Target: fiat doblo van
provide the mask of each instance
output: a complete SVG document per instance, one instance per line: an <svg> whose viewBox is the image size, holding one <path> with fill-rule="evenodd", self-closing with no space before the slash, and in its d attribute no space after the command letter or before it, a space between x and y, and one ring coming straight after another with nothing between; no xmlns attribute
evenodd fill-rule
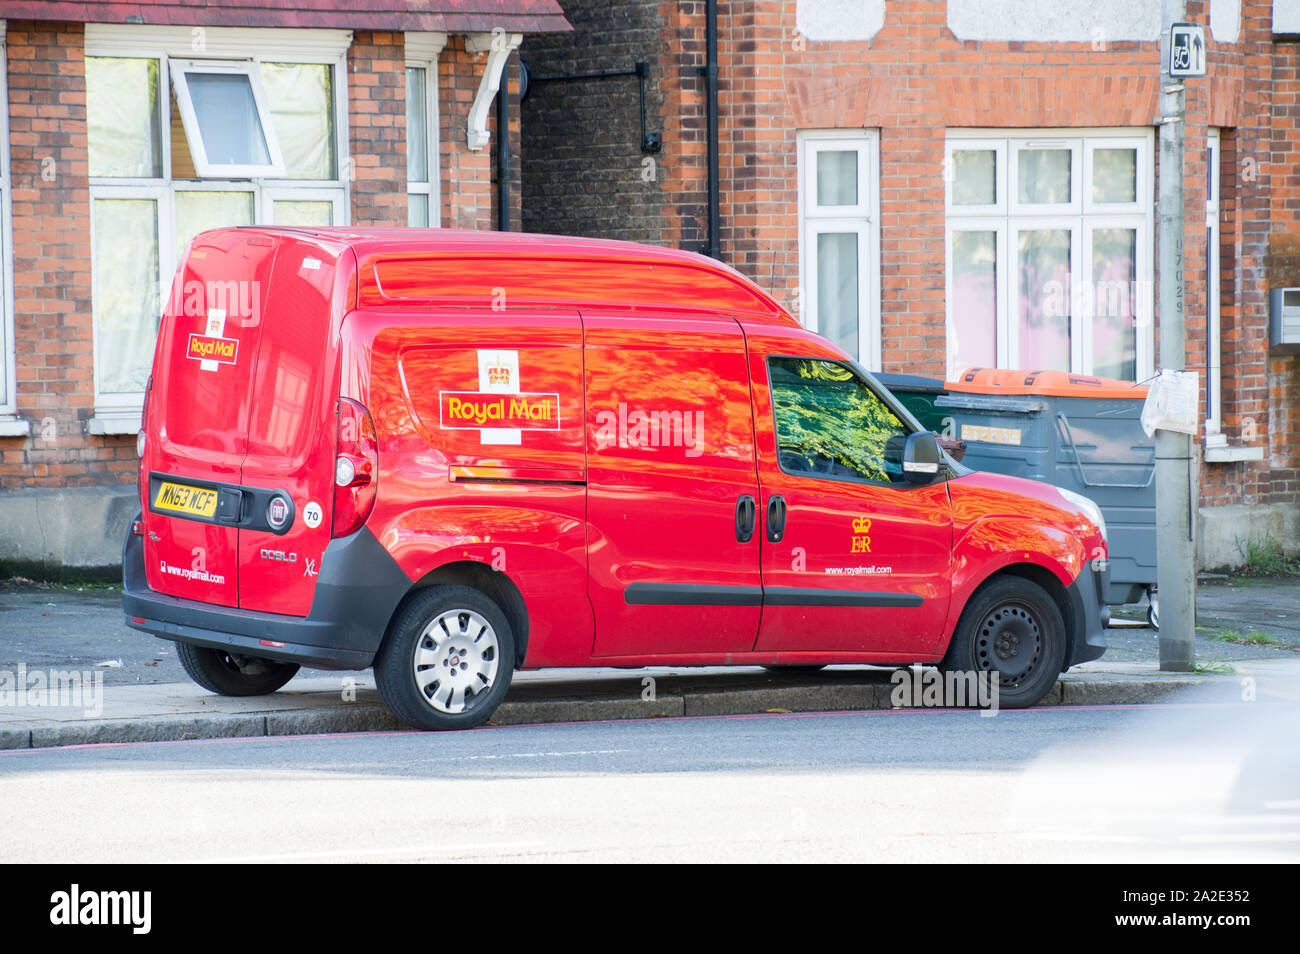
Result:
<svg viewBox="0 0 1300 954"><path fill-rule="evenodd" d="M139 441L140 514L124 541L124 610L129 626L176 642L184 668L200 686L228 696L272 693L300 668L373 669L384 703L405 723L426 729L473 727L492 716L519 668L598 666L932 664L997 679L1001 707L1036 704L1066 668L1103 653L1107 543L1101 513L1087 498L1044 484L969 470L955 462L874 377L734 270L696 254L624 243L528 235L427 230L249 228L211 230L191 242L162 317Z"/></svg>

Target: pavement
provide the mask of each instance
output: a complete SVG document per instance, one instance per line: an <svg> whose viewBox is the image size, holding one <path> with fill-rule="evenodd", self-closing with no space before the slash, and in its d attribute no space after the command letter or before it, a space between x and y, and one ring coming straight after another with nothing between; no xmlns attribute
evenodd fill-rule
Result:
<svg viewBox="0 0 1300 954"><path fill-rule="evenodd" d="M230 698L213 695L193 684L183 672L171 643L128 629L122 622L119 592L114 588L47 586L24 582L0 584L0 749L106 743L374 731L404 728L383 708L370 671L328 674L304 670L279 692L265 697ZM1300 579L1218 578L1198 586L1197 673L1165 673L1158 670L1158 645L1153 629L1116 623L1108 632L1110 647L1105 657L1066 672L1042 705L1131 705L1158 702L1195 686L1231 702L1250 696L1300 699ZM835 666L818 673L775 673L755 667L546 670L516 673L509 696L491 721L495 724L551 723L785 712L823 712L893 708L893 667ZM63 671L83 674L84 688L72 696L40 691L41 674ZM1145 607L1131 607L1126 614L1136 624L1145 618ZM4 694L22 679L29 691Z"/></svg>

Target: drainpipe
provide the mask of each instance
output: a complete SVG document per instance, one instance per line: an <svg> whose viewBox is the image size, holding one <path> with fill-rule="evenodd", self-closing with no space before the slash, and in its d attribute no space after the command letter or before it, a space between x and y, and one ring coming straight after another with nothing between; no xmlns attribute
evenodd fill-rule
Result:
<svg viewBox="0 0 1300 954"><path fill-rule="evenodd" d="M504 232L510 230L510 155L509 132L509 59L502 67L502 80L496 100L498 204L497 229Z"/></svg>
<svg viewBox="0 0 1300 954"><path fill-rule="evenodd" d="M719 150L718 117L718 79L717 0L707 0L706 13L706 65L704 69L706 80L708 189L708 231L707 254L714 259L721 260L720 243Z"/></svg>

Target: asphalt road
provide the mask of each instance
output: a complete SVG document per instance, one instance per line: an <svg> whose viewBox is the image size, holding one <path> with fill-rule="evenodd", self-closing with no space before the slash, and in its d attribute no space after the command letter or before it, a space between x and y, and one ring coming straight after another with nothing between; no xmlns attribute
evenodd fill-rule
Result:
<svg viewBox="0 0 1300 954"><path fill-rule="evenodd" d="M1188 698L1179 704L1136 708L1043 708L984 717L971 711L921 710L683 719L493 728L442 734L400 733L144 744L0 752L0 817L5 819L2 862L240 861L1021 861L1295 861L1300 854L1300 768L1293 751L1300 724L1300 702L1211 704Z"/></svg>

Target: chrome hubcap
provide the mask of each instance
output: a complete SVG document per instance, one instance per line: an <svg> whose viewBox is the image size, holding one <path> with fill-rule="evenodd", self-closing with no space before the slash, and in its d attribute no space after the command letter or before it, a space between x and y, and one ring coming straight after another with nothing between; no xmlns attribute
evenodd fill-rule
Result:
<svg viewBox="0 0 1300 954"><path fill-rule="evenodd" d="M487 620L474 611L461 609L444 612L429 623L417 641L413 662L415 680L421 694L432 708L445 713L454 714L468 711L484 698L497 677L499 650L497 635Z"/></svg>

